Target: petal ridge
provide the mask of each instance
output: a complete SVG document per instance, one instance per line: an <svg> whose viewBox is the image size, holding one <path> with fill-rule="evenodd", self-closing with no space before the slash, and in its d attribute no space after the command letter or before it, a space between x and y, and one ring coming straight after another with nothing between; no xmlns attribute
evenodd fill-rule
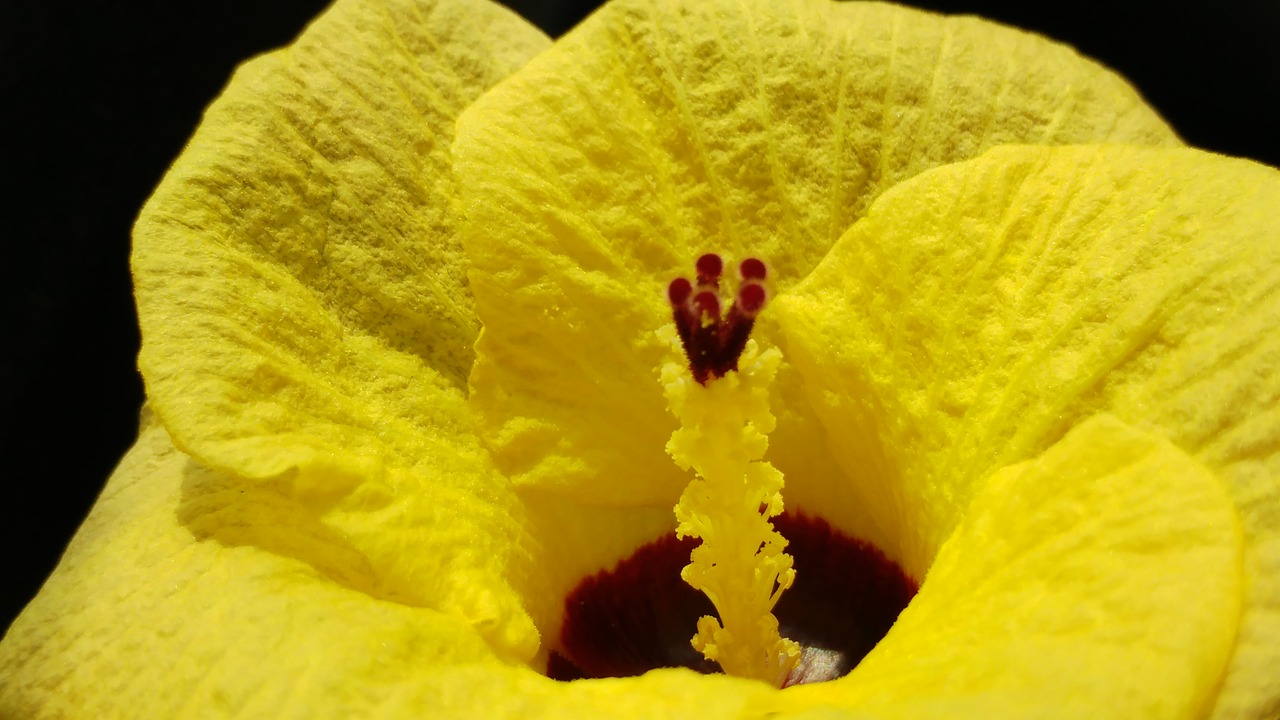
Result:
<svg viewBox="0 0 1280 720"><path fill-rule="evenodd" d="M732 258L759 256L769 261L780 294L802 279L881 192L930 167L971 157L986 147L1007 142L1178 144L1172 132L1123 80L1061 44L971 17L946 17L877 3L779 3L762 0L620 0L607 5L465 111L459 119L454 158L466 220L462 231L479 313L487 328L477 341L471 401L481 416L481 433L503 471L516 481L598 505L673 503L684 481L665 461L660 448L672 430L652 375L663 348L649 337L666 319L665 284L697 255L712 249ZM828 456L816 441L803 448L804 455ZM781 429L781 438L802 438L806 432ZM794 413L806 413L802 400L793 397Z"/></svg>
<svg viewBox="0 0 1280 720"><path fill-rule="evenodd" d="M859 486L860 497L889 525L887 552L913 573L927 569L982 476L1040 453L1087 416L1108 412L1141 430L1165 437L1224 479L1236 503L1244 531L1245 603L1237 645L1213 717L1263 717L1280 703L1280 689L1265 669L1280 661L1273 638L1280 636L1280 540L1274 507L1280 495L1279 339L1272 330L1280 320L1280 251L1269 209L1280 201L1280 173L1254 163L1186 149L1147 149L1115 145L1050 148L1027 146L997 148L974 160L936 169L889 190L849 231L806 282L775 302L788 356L795 362L842 466L852 477L868 465L883 474Z"/></svg>

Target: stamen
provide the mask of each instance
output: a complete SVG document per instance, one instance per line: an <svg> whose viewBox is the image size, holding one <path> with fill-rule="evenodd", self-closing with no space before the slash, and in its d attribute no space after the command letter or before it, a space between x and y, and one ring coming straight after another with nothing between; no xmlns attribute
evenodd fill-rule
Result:
<svg viewBox="0 0 1280 720"><path fill-rule="evenodd" d="M775 419L768 409L768 387L780 364L781 354L774 348L760 354L750 342L744 353L744 370L708 383L694 384L673 362L662 368L662 380L669 406L682 424L667 443L667 451L681 468L694 470L698 476L686 487L675 509L678 537L693 536L701 539L680 576L710 599L718 616L702 616L691 644L708 659L719 663L726 673L759 679L781 688L801 657L799 644L781 636L773 608L795 577L791 556L783 552L788 542L774 528L769 520L782 512L783 475L762 459Z"/></svg>
<svg viewBox="0 0 1280 720"><path fill-rule="evenodd" d="M546 674L556 680L635 676L657 668L682 666L704 674L723 670L692 647L688 637L698 618L717 612L707 596L685 583L680 574L700 540L667 534L643 546L613 568L582 579L563 601L563 619L557 645L550 651ZM918 590L918 585L874 546L843 533L816 517L786 511L771 520L777 532L787 539L786 553L794 558L795 580L773 609L781 633L801 645L801 657L783 686L826 681L848 674L885 635ZM683 369L673 364L675 375L683 377Z"/></svg>
<svg viewBox="0 0 1280 720"><path fill-rule="evenodd" d="M680 577L710 598L719 618L707 614L699 619L691 645L730 674L761 679L781 688L800 658L799 644L781 636L773 608L795 577L791 557L783 552L788 541L774 530L770 519L782 512L782 474L762 459L775 419L768 409L768 389L782 358L776 348L760 353L749 340L754 320L767 303L766 265L753 257L739 264L740 284L723 316L718 286L724 263L719 255L708 253L696 261L697 286L681 277L669 285L668 294L694 385L675 363L664 366L661 373L668 404L682 424L667 443L667 451L681 468L697 472L676 506L677 536L701 538Z"/></svg>

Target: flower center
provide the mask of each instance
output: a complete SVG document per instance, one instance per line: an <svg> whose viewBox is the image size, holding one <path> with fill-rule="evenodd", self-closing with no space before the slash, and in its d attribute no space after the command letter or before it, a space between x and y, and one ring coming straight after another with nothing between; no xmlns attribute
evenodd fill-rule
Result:
<svg viewBox="0 0 1280 720"><path fill-rule="evenodd" d="M721 667L693 649L689 641L690 630L699 618L715 611L709 599L683 581L679 575L697 541L668 535L643 546L611 569L586 578L566 597L558 647L550 653L547 675L558 680L637 676L655 668L684 667L703 673L721 672ZM799 643L802 656L783 686L831 680L845 675L880 641L915 594L919 586L873 546L839 532L820 519L788 511L773 520L776 529L788 539L796 573L795 581L774 608L782 633Z"/></svg>
<svg viewBox="0 0 1280 720"><path fill-rule="evenodd" d="M550 653L548 675L558 679L636 675L655 668L677 666L758 679L778 687L832 679L847 674L884 635L915 592L917 586L875 548L837 533L822 521L783 513L783 475L763 458L776 420L769 407L769 387L783 359L776 347L761 351L749 335L767 300L765 263L752 257L738 264L738 285L726 313L721 314L721 282L724 264L719 254L705 254L695 262L695 280L679 277L667 286L674 322L658 333L687 357L687 371L674 361L659 368L667 404L680 423L665 448L681 470L695 472L675 507L676 533L648 544L611 570L586 579L568 596L558 651Z"/></svg>
<svg viewBox="0 0 1280 720"><path fill-rule="evenodd" d="M780 364L782 353L773 348L760 352L748 339L755 317L765 304L765 265L757 259L744 260L739 267L739 288L724 318L719 312L719 284L724 262L716 254L706 254L695 262L698 289L681 277L669 285L675 331L689 361L691 380L676 363L666 363L659 373L669 407L680 423L665 448L681 470L696 472L675 507L677 537L692 536L704 541L692 550L690 563L680 572L685 581L711 599L717 614L699 617L692 646L730 674L782 686L800 658L800 646L781 635L773 609L795 578L791 556L784 552L787 542L769 521L783 511L783 476L763 458L775 420L769 409L768 388ZM670 326L659 334L674 342Z"/></svg>

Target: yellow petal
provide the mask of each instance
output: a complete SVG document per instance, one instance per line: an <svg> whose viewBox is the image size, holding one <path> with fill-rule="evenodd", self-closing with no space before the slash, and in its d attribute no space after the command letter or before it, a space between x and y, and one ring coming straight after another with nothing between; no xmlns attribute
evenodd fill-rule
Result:
<svg viewBox="0 0 1280 720"><path fill-rule="evenodd" d="M929 167L962 159L998 143L1108 141L1173 144L1177 139L1122 80L1062 45L973 18L950 18L878 4L757 0L619 1L605 7L467 110L460 119L454 153L467 220L463 233L483 326L472 384L485 438L496 451L500 469L516 481L597 505L671 504L687 480L666 460L661 447L674 429L652 370L665 359L665 346L651 334L669 318L664 285L705 250L721 250L734 260L754 254L770 261L782 291L812 269L843 230L886 188ZM786 476L827 477L837 472L798 403L780 402L776 457ZM778 379L779 390L798 387L785 366ZM823 496L800 483L795 489L809 503ZM758 336L770 337L767 319Z"/></svg>
<svg viewBox="0 0 1280 720"><path fill-rule="evenodd" d="M139 361L151 405L179 448L211 467L275 485L300 505L292 519L343 539L353 586L380 597L444 611L476 628L504 652L527 658L537 650L537 634L511 586L528 562L517 501L474 437L464 394L478 322L470 299L452 204L457 200L449 152L455 116L467 103L549 43L539 32L512 13L486 0L345 0L318 19L294 45L243 65L144 209L135 228L134 267L143 345ZM309 547L295 550L318 563L328 551Z"/></svg>
<svg viewBox="0 0 1280 720"><path fill-rule="evenodd" d="M633 679L559 683L501 657L479 633L446 613L372 596L363 590L361 555L340 535L317 524L283 488L210 470L175 449L162 426L145 420L138 443L121 464L40 595L12 625L0 646L0 717L39 720L58 718L271 718L275 720L454 718L637 718L737 718L765 686L732 677L705 678L689 671L664 671Z"/></svg>
<svg viewBox="0 0 1280 720"><path fill-rule="evenodd" d="M1231 649L1239 613L1241 580L1239 528L1231 498L1212 472L1167 441L1103 415L1081 424L1037 459L1003 469L982 485L955 533L942 547L920 592L877 648L846 678L828 684L799 687L785 699L785 708L835 705L879 718L963 717L968 718L1201 718L1212 699Z"/></svg>
<svg viewBox="0 0 1280 720"><path fill-rule="evenodd" d="M417 437L459 433L457 409L472 361L470 346L478 332L451 207L456 195L448 157L454 119L464 106L547 44L545 36L513 14L486 0L389 1L347 0L336 4L291 46L247 63L238 72L143 210L135 229L134 270L144 343L140 360L151 404L180 447L211 465L262 478L296 468L302 480L328 490L378 472L382 465L409 467L421 460Z"/></svg>
<svg viewBox="0 0 1280 720"><path fill-rule="evenodd" d="M1267 717L1280 708L1280 688L1273 669L1280 665L1280 500L1280 337L1280 242L1272 216L1280 201L1280 174L1271 168L1194 151L1104 147L1057 149L1022 147L993 150L980 158L921 175L885 194L845 236L808 280L773 308L788 337L782 350L798 365L810 397L861 500L886 526L881 545L916 576L922 575L974 496L975 483L1000 467L1035 457L1083 419L1101 411L1167 438L1225 479L1241 517L1245 541L1246 592L1239 640L1218 703L1219 717Z"/></svg>

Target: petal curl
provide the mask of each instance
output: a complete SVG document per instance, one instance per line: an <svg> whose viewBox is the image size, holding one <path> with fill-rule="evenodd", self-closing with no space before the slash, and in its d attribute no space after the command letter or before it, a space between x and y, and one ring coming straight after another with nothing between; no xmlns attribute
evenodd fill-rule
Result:
<svg viewBox="0 0 1280 720"><path fill-rule="evenodd" d="M484 332L478 342L472 398L484 417L483 432L504 472L518 482L597 504L671 504L685 480L660 450L673 429L652 373L666 349L651 333L668 320L664 284L705 250L720 250L735 260L752 253L771 262L780 292L809 272L841 234L885 188L924 170L1006 142L1064 143L1090 141L1177 144L1171 132L1121 79L1062 45L974 18L951 18L873 3L619 0L606 6L462 114L454 152L466 216L464 239ZM782 471L822 478L837 472L798 402L783 414L774 443ZM784 368L778 387L796 387Z"/></svg>
<svg viewBox="0 0 1280 720"><path fill-rule="evenodd" d="M262 478L294 468L336 484L343 475L366 476L381 463L410 467L419 455L411 437L459 430L453 409L472 363L469 347L478 332L451 208L456 196L448 149L454 118L466 104L545 46L546 38L516 16L486 0L349 1L336 4L291 46L243 65L144 208L135 227L133 265L144 341L140 361L152 405L181 448L209 464Z"/></svg>
<svg viewBox="0 0 1280 720"><path fill-rule="evenodd" d="M1280 202L1280 172L1254 164L1194 151L1105 147L996 149L975 160L928 172L891 190L845 235L818 269L774 308L786 331L785 351L800 368L810 398L863 503L885 522L884 547L911 572L923 573L960 519L979 481L997 468L1035 457L1083 419L1101 411L1172 441L1226 480L1241 518L1245 541L1246 592L1239 640L1215 711L1218 717L1267 717L1280 708L1280 688L1271 669L1280 665L1280 392L1280 244L1272 214Z"/></svg>
<svg viewBox="0 0 1280 720"><path fill-rule="evenodd" d="M1159 436L1138 431L1106 415L1082 423L1037 459L1002 469L981 484L954 535L942 547L921 590L885 638L848 677L831 683L800 687L786 700L788 710L811 705L854 709L878 718L961 717L1115 718L1202 718L1217 688L1232 645L1239 616L1241 581L1241 538L1233 504L1222 482L1207 468Z"/></svg>
<svg viewBox="0 0 1280 720"><path fill-rule="evenodd" d="M362 590L360 554L341 535L306 519L307 512L285 489L211 470L176 450L162 426L145 419L139 441L121 463L54 574L0 642L0 717L46 720L57 718L261 718L310 720L362 718L637 718L737 718L766 687L730 677L707 678L688 671L660 671L641 678L560 684L503 655L475 629L445 613L372 596Z"/></svg>
<svg viewBox="0 0 1280 720"><path fill-rule="evenodd" d="M345 0L328 10L293 45L242 66L143 210L135 228L133 264L143 344L139 361L150 402L178 447L204 464L252 481L278 482L307 508L307 518L346 538L365 566L359 587L368 593L452 613L482 629L487 638L520 656L534 653L537 636L507 580L524 559L517 502L474 438L464 390L478 324L469 294L453 208L456 196L449 152L454 120L461 108L549 43L541 33L504 8L484 0Z"/></svg>
<svg viewBox="0 0 1280 720"><path fill-rule="evenodd" d="M928 660L971 647L952 643L957 634L1005 653L979 656L991 662L1050 647L1054 658L1099 657L1091 638L1061 624L1061 603L1088 608L1116 639L1126 632L1161 633L1168 651L1142 665L1176 684L1156 705L1189 704L1204 687L1196 663L1213 664L1211 640L1229 632L1211 622L1238 592L1238 565L1233 562L1238 536L1229 501L1212 476L1167 444L1109 422L1076 435L1033 465L999 473L978 499L967 522L940 556L936 571L893 633L853 676L805 694L726 676L701 676L686 670L655 671L639 678L558 683L502 656L475 629L444 613L370 596L359 588L360 559L341 536L306 520L297 502L282 489L209 470L174 449L162 427L146 420L138 444L124 460L44 589L0 643L0 716L38 719L92 715L101 718L161 717L384 718L677 718L792 717L815 705L883 717L929 709L944 711L1007 700L1006 708L1028 698L1015 692L1026 678L1002 665L990 677L1004 679L999 696L920 695L921 684L974 689L953 674L958 662ZM986 603L1017 607L1028 632L1015 632ZM1117 688L1088 680L1111 667L1084 663L1083 687ZM1166 589L1134 604L1132 585L1146 583ZM1129 663L1143 654L1121 646L1105 658ZM1178 583L1204 583L1190 601L1177 591ZM1059 579L1057 591L1045 592L1037 571ZM876 698L903 701L887 707ZM1080 462L1093 451L1097 462Z"/></svg>

